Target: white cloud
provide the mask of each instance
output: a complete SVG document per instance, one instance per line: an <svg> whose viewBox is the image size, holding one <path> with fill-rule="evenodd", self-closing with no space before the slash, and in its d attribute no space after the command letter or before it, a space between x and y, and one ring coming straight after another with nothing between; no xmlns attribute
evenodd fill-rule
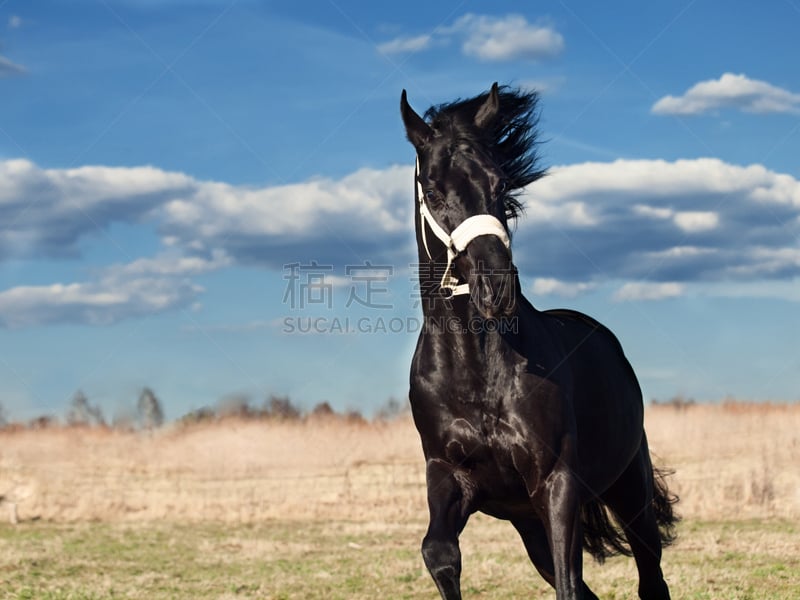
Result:
<svg viewBox="0 0 800 600"><path fill-rule="evenodd" d="M161 231L165 246L187 249L195 253L230 247L229 255L241 260L249 252L249 258L268 262L271 254L280 254L280 249L327 246L327 250L350 254L355 261L365 245L387 247L412 237L408 227L411 218L413 166L394 166L383 170L362 169L340 179L317 178L301 183L262 187L240 186L219 182L197 180L181 173L167 172L151 167L118 168L91 166L65 170L43 169L26 160L0 161L0 260L12 257L60 257L77 256L81 239L107 230L113 222L151 223Z"/></svg>
<svg viewBox="0 0 800 600"><path fill-rule="evenodd" d="M686 259L691 260L705 255L714 254L717 250L713 248L705 248L693 246L676 246L663 250L649 253L649 256L654 259L661 260Z"/></svg>
<svg viewBox="0 0 800 600"><path fill-rule="evenodd" d="M636 301L653 301L677 297L682 295L684 291L684 286L676 282L630 282L621 286L614 294L614 300L619 302Z"/></svg>
<svg viewBox="0 0 800 600"><path fill-rule="evenodd" d="M711 230L717 227L719 223L719 215L714 211L677 211L664 207L656 207L638 204L631 208L635 214L654 219L671 220L678 228L687 233L693 233L707 231Z"/></svg>
<svg viewBox="0 0 800 600"><path fill-rule="evenodd" d="M152 167L139 167L131 168L90 166L73 169L42 169L28 160L16 160L0 161L0 260L10 257L40 256L63 257L77 255L77 242L85 236L105 231L112 222L136 222L142 220L149 211L177 195L189 195L195 184L191 178L183 174L166 172Z"/></svg>
<svg viewBox="0 0 800 600"><path fill-rule="evenodd" d="M529 209L519 226L515 243L529 245L530 250L514 252L522 270L545 280L588 281L623 279L689 283L708 281L781 279L800 275L800 266L793 260L800 230L800 182L789 175L770 171L761 165L737 166L713 158L671 161L654 160L620 160L605 163L590 162L553 168L549 176L531 185L524 196Z"/></svg>
<svg viewBox="0 0 800 600"><path fill-rule="evenodd" d="M0 327L18 328L55 323L82 323L92 325L106 325L130 318L183 308L193 308L204 289L190 281L189 276L208 272L229 266L232 261L219 249L210 258L190 257L174 254L162 254L155 257L137 259L130 263L113 265L100 270L95 279L89 281L31 286L19 286L0 292Z"/></svg>
<svg viewBox="0 0 800 600"><path fill-rule="evenodd" d="M535 183L527 190L526 199L534 203L534 210L542 210L541 216L557 222L576 225L600 224L608 212L621 210L646 219L668 221L683 230L713 229L720 223L719 211L730 205L731 200L745 201L749 204L782 205L800 210L800 182L789 175L771 172L762 165L737 166L712 157L669 162L662 160L618 160L611 162L588 162L550 168L548 176ZM563 207L569 205L579 206L580 210L565 211ZM713 200L710 209L701 210L711 196ZM588 213L589 218L576 216Z"/></svg>
<svg viewBox="0 0 800 600"><path fill-rule="evenodd" d="M108 270L115 278L130 277L141 277L145 276L154 277L183 276L203 274L233 265L232 259L221 249L215 249L210 257L186 256L174 253L169 254L163 253L155 257L140 258L126 264L116 266Z"/></svg>
<svg viewBox="0 0 800 600"><path fill-rule="evenodd" d="M564 37L550 25L529 23L524 16L512 14L500 17L468 13L459 18L451 25L437 28L432 34L399 37L379 45L378 50L384 53L415 52L429 48L437 44L447 44L454 38L460 40L462 52L466 55L482 61L495 62L517 60L536 60L550 58L560 54L564 47Z"/></svg>
<svg viewBox="0 0 800 600"><path fill-rule="evenodd" d="M549 58L557 55L564 49L564 40L562 35L549 26L530 24L522 15L508 15L504 17L496 17L483 15L467 14L457 20L452 28L465 36L462 47L464 54L486 61L506 61L518 59L535 59Z"/></svg>
<svg viewBox="0 0 800 600"><path fill-rule="evenodd" d="M587 162L550 168L550 176L535 183L531 191L534 196L547 198L583 198L592 192L623 194L640 193L648 197L671 197L696 193L729 193L761 183L769 187L770 202L776 186L782 183L788 187L790 182L779 180L779 174L769 172L763 165L740 166L727 163L715 158L681 159L673 162L662 160L633 160L621 159L611 162ZM796 190L796 181L790 177L791 189Z"/></svg>
<svg viewBox="0 0 800 600"><path fill-rule="evenodd" d="M800 247L785 247L781 248L755 247L750 251L750 259L747 263L730 265L727 270L728 274L732 275L736 278L749 278L755 275L760 276L800 271Z"/></svg>
<svg viewBox="0 0 800 600"><path fill-rule="evenodd" d="M597 224L597 218L586 202L580 201L571 201L559 202L553 198L549 200L538 196L535 189L524 195L526 207L526 218L538 223L549 222L567 224L578 227L590 227Z"/></svg>
<svg viewBox="0 0 800 600"><path fill-rule="evenodd" d="M399 37L384 43L378 45L378 51L384 54L411 53L423 50L430 46L432 38L430 35L420 35L412 37Z"/></svg>
<svg viewBox="0 0 800 600"><path fill-rule="evenodd" d="M800 113L800 95L763 81L751 79L743 74L724 73L719 79L702 81L694 85L681 96L668 95L658 100L651 109L654 114L670 114L687 115L700 114L723 108L737 108L744 111L758 113Z"/></svg>
<svg viewBox="0 0 800 600"><path fill-rule="evenodd" d="M194 243L203 248L225 247L239 262L253 262L275 266L298 260L318 259L324 262L339 260L358 261L376 252L385 256L388 249L404 248L412 233L409 228L413 198L413 167L395 166L383 170L361 169L339 180L321 178L302 183L262 188L252 188L213 182L198 182L193 194L168 201L160 208L158 216L163 233L185 245Z"/></svg>
<svg viewBox="0 0 800 600"><path fill-rule="evenodd" d="M690 233L705 232L716 228L719 223L719 215L714 211L685 211L674 214L674 222L683 232Z"/></svg>
<svg viewBox="0 0 800 600"><path fill-rule="evenodd" d="M201 274L239 264L259 264L277 268L286 263L318 259L321 264L359 264L402 252L410 257L413 166L408 165L380 170L363 169L337 180L319 178L303 183L259 188L196 180L182 173L171 173L151 167L117 168L94 166L63 170L41 168L26 160L0 161L0 260L33 260L43 257L65 259L80 257L84 238L113 235L112 223L128 223L154 228L162 234L163 251L153 257L144 257L91 272L86 281L60 281L45 285L17 286L0 292L0 326L19 327L62 322L98 324L195 305L203 290L190 280Z"/></svg>
<svg viewBox="0 0 800 600"><path fill-rule="evenodd" d="M564 86L566 80L566 76L556 76L554 77L535 79L530 79L519 81L518 85L522 90L534 91L540 94L545 94L554 93ZM563 139L563 136L559 136L559 139Z"/></svg>
<svg viewBox="0 0 800 600"><path fill-rule="evenodd" d="M531 291L534 296L552 296L550 295L572 298L590 291L596 287L595 284L587 282L573 282L563 281L553 278L535 278L531 287Z"/></svg>
<svg viewBox="0 0 800 600"><path fill-rule="evenodd" d="M0 56L0 78L9 76L25 74L27 70L24 66L14 63L9 59L1 55Z"/></svg>
<svg viewBox="0 0 800 600"><path fill-rule="evenodd" d="M635 214L651 218L664 220L674 218L675 213L672 209L663 207L655 207L641 204L637 204L632 207L632 210Z"/></svg>
<svg viewBox="0 0 800 600"><path fill-rule="evenodd" d="M409 196L408 187L412 177L410 168L397 167L384 171L362 169L337 181L321 178L302 183L263 188L249 188L214 182L199 183L192 197L169 201L164 208L167 223L196 225L202 223L201 231L210 237L234 228L240 232L283 237L331 232L331 221L343 217L353 225L364 226L361 231L345 227L340 232L358 235L373 235L379 232L395 232L404 228L407 211L398 211L393 202L400 195ZM213 221L207 218L208 213L216 216Z"/></svg>
<svg viewBox="0 0 800 600"><path fill-rule="evenodd" d="M71 169L42 169L27 160L0 161L0 259L79 258L84 240L100 231L113 236L111 224L121 222L152 228L161 234L162 251L91 272L85 281L59 281L37 286L19 286L0 292L0 325L19 326L53 322L107 323L134 316L193 306L201 298L202 289L191 280L199 275L235 265L259 265L277 269L288 263L316 260L321 264L392 264L398 271L413 262L413 166L361 169L340 179L322 178L287 185L256 187L201 180L151 167L117 168L94 166ZM800 279L800 180L756 165L740 166L709 158L677 161L635 160L584 163L553 168L550 175L531 185L524 195L529 210L518 225L514 256L522 273L536 277L530 289L537 295L575 296L599 287L604 282L620 282L617 300L654 299L681 294L691 286L732 283L777 282Z"/></svg>
<svg viewBox="0 0 800 600"><path fill-rule="evenodd" d="M3 305L3 320L20 319L27 324L41 324L41 320L72 322L82 322L93 325L113 323L124 319L161 312L191 305L204 289L188 281L143 278L116 282L110 288L107 281L84 283L75 283L68 286L55 285L44 288L28 288L30 294L21 294L19 310L15 311L9 307ZM13 294L17 289L7 292ZM70 293L64 294L65 289Z"/></svg>
<svg viewBox="0 0 800 600"><path fill-rule="evenodd" d="M185 280L177 281L161 278L105 279L99 281L64 284L58 283L39 286L21 286L0 292L0 325L13 328L55 323L82 323L94 325L106 325L127 318L145 315L190 305L203 289Z"/></svg>
<svg viewBox="0 0 800 600"><path fill-rule="evenodd" d="M9 29L15 29L20 28L23 24L23 20L20 16L16 15L11 15L8 20L7 25Z"/></svg>

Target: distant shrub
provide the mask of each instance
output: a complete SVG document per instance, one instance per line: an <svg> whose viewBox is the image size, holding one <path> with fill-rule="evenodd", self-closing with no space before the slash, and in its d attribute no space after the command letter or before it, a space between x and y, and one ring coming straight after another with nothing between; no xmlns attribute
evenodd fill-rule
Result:
<svg viewBox="0 0 800 600"><path fill-rule="evenodd" d="M190 425L215 421L217 418L217 414L211 407L204 407L197 409L195 409L184 415L177 422L182 425Z"/></svg>
<svg viewBox="0 0 800 600"><path fill-rule="evenodd" d="M233 417L245 419L260 417L263 411L256 408L251 405L251 400L246 394L232 394L225 397L218 402L217 409L217 416L221 418L226 418Z"/></svg>
<svg viewBox="0 0 800 600"><path fill-rule="evenodd" d="M337 415L328 402L322 402L313 407L310 416L314 417L325 418L329 418Z"/></svg>
<svg viewBox="0 0 800 600"><path fill-rule="evenodd" d="M217 413L214 409L204 405L202 408L196 408L183 415L178 421L178 425L196 425L202 423L209 423L217 420Z"/></svg>
<svg viewBox="0 0 800 600"><path fill-rule="evenodd" d="M122 411L114 414L112 418L110 427L117 431L130 432L136 430L136 417L130 412Z"/></svg>
<svg viewBox="0 0 800 600"><path fill-rule="evenodd" d="M354 409L350 409L345 412L343 416L346 422L353 424L366 424L367 420L365 419L360 411Z"/></svg>
<svg viewBox="0 0 800 600"><path fill-rule="evenodd" d="M409 405L407 401L403 402L392 396L375 413L375 418L379 420L391 420L405 413L409 410Z"/></svg>
<svg viewBox="0 0 800 600"><path fill-rule="evenodd" d="M677 410L683 410L696 404L696 400L690 397L688 398L682 395L677 395L665 401L654 399L650 402L654 406L664 406L671 407Z"/></svg>
<svg viewBox="0 0 800 600"><path fill-rule="evenodd" d="M58 426L58 420L56 417L48 415L43 415L33 419L28 422L28 427L35 430L46 429Z"/></svg>
<svg viewBox="0 0 800 600"><path fill-rule="evenodd" d="M302 411L292 403L288 396L282 396L272 395L265 401L265 412L269 417L284 420L296 420L300 419L302 415Z"/></svg>
<svg viewBox="0 0 800 600"><path fill-rule="evenodd" d="M319 402L309 411L304 410L292 401L288 395L269 394L261 406L254 405L251 398L245 394L238 393L225 396L213 408L207 407L193 410L178 419L178 423L186 425L229 418L244 419L266 419L278 421L292 421L333 419L353 423L366 423L370 421L358 409L349 409L342 412L337 411L326 401ZM407 400L399 400L391 396L374 414L373 421L389 421L410 411Z"/></svg>

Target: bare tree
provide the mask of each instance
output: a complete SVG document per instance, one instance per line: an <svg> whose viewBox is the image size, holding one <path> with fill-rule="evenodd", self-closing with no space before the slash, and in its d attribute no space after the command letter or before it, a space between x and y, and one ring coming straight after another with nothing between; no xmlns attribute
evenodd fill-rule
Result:
<svg viewBox="0 0 800 600"><path fill-rule="evenodd" d="M146 429L151 429L159 427L163 424L164 418L163 410L160 401L149 387L145 387L140 394L137 405L137 409L138 419L141 426Z"/></svg>
<svg viewBox="0 0 800 600"><path fill-rule="evenodd" d="M100 406L92 405L83 391L79 390L73 396L66 417L67 424L71 426L85 426L96 425L101 426L106 424Z"/></svg>

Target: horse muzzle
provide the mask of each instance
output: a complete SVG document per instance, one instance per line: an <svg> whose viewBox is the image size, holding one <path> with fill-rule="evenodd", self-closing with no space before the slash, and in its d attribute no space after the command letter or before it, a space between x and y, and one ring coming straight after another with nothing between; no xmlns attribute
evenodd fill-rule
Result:
<svg viewBox="0 0 800 600"><path fill-rule="evenodd" d="M463 254L464 263L457 262L458 269L468 281L471 299L481 315L487 319L510 316L516 308L517 270L512 261L510 252L501 239L492 235L481 235L472 240Z"/></svg>

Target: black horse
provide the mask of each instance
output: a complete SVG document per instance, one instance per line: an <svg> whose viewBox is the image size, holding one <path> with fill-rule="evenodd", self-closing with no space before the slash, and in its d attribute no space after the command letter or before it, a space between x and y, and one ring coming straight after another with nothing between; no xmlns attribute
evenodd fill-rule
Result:
<svg viewBox="0 0 800 600"><path fill-rule="evenodd" d="M523 296L509 247L508 225L523 207L514 194L543 175L536 157L537 94L494 85L489 92L467 100L431 107L423 119L410 107L404 89L400 108L408 139L417 150L416 229L420 268L419 278L425 324L416 347L410 375L410 402L425 456L430 523L421 547L424 560L444 600L461 599L459 535L472 512L479 511L511 522L521 536L531 561L561 599L597 598L582 580L582 546L598 560L619 552L634 556L639 575L639 596L644 599L665 599L670 597L660 566L662 547L674 539L674 502L660 473L652 466L643 425L642 395L635 375L612 331L586 315L568 310L537 311Z"/></svg>

